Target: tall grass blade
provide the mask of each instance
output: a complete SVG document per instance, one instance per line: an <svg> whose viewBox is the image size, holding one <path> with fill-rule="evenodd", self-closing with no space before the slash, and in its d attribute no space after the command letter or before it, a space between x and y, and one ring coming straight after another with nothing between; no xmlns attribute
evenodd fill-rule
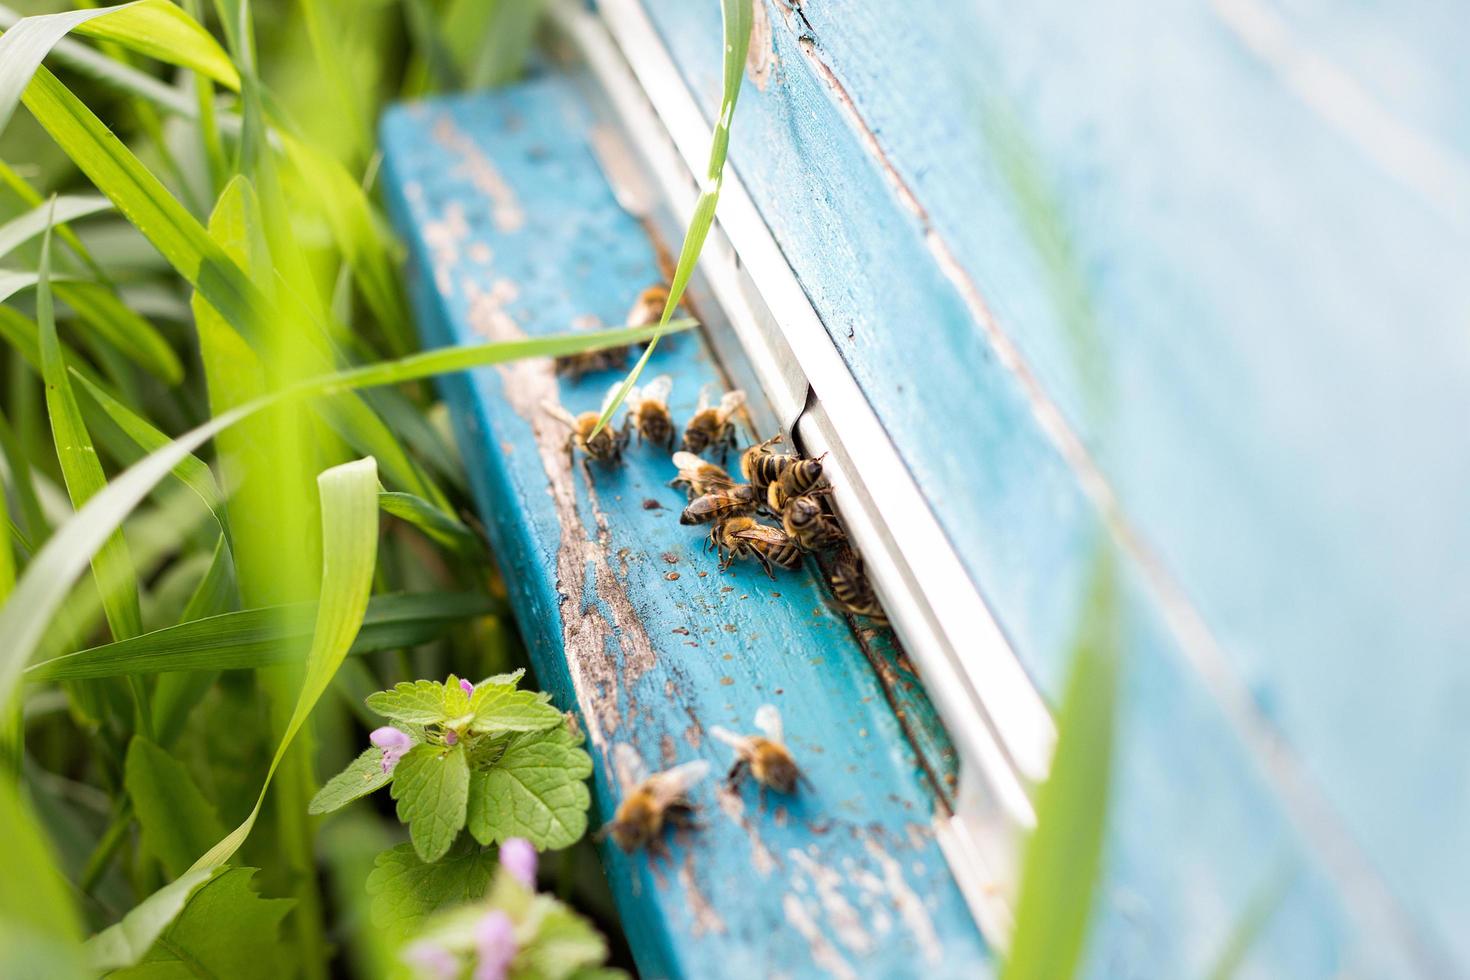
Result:
<svg viewBox="0 0 1470 980"><path fill-rule="evenodd" d="M0 635L10 641L0 649L0 704L12 696L25 666L31 661L46 626L95 552L159 481L210 438L271 405L364 387L399 383L531 357L552 357L648 340L658 327L639 327L574 333L429 351L398 360L354 368L313 379L235 408L197 427L125 470L54 534L27 566L10 598L0 610ZM689 320L669 324L668 330L688 330L696 322Z"/></svg>
<svg viewBox="0 0 1470 980"><path fill-rule="evenodd" d="M37 318L40 335L41 368L46 385L46 401L57 455L68 492L74 507L80 508L106 486L106 479L74 394L56 332L49 282L50 231L43 236L37 297ZM108 623L115 639L126 639L142 632L137 580L126 542L120 530L115 530L98 551L92 564Z"/></svg>
<svg viewBox="0 0 1470 980"><path fill-rule="evenodd" d="M189 621L126 640L67 654L34 664L26 670L26 680L36 682L146 674L258 668L302 661L315 621L316 605L308 604L245 610ZM437 638L457 622L495 613L500 607L486 595L474 593L433 593L418 595L375 595L370 601L362 627L350 650L352 656L409 647Z"/></svg>
<svg viewBox="0 0 1470 980"><path fill-rule="evenodd" d="M1229 980L1238 974L1252 948L1262 935L1296 879L1299 869L1294 860L1289 859L1280 863L1266 880L1254 892L1234 924L1211 968L1205 975L1208 980Z"/></svg>
<svg viewBox="0 0 1470 980"><path fill-rule="evenodd" d="M21 18L0 37L0 133L5 129L24 90L53 46L72 30L115 41L151 57L198 71L233 89L240 85L232 64L214 39L182 10L165 0L137 0L120 6L80 10Z"/></svg>
<svg viewBox="0 0 1470 980"><path fill-rule="evenodd" d="M183 366L173 348L151 323L128 308L108 286L88 282L56 283L55 295L102 338L139 366L168 385L176 385L184 379Z"/></svg>
<svg viewBox="0 0 1470 980"><path fill-rule="evenodd" d="M172 671L159 677L155 685L152 704L156 737L160 745L169 747L182 731L190 713L217 679L218 671ZM222 614L234 608L237 602L237 586L234 574L233 556L226 537L222 534L217 540L209 568L194 590L179 617L182 624Z"/></svg>
<svg viewBox="0 0 1470 980"><path fill-rule="evenodd" d="M1058 718L1059 737L1049 777L1040 790L1037 807L1037 825L1026 847L1013 938L1002 974L1003 980L1071 980L1080 966L1087 926L1099 880L1110 779L1121 650L1114 571L1110 558L1103 552L1096 562Z"/></svg>
<svg viewBox="0 0 1470 980"><path fill-rule="evenodd" d="M714 217L722 185L731 125L741 87L752 27L753 15L751 0L721 0L724 43L724 69L722 104L713 131L705 183L697 202L682 245L669 291L669 297L660 320L660 326L666 325L677 307L692 275ZM658 332L653 338L600 416L594 434L606 426L640 376L663 334Z"/></svg>
<svg viewBox="0 0 1470 980"><path fill-rule="evenodd" d="M368 458L330 468L319 476L323 542L323 567L315 630L304 677L295 708L270 765L254 808L242 823L197 860L189 871L145 900L118 923L89 940L90 965L99 970L117 969L134 964L158 936L182 907L190 892L203 882L197 877L211 875L233 856L253 828L274 775L290 745L339 666L359 628L368 603L376 561L377 537L377 472L374 460ZM137 929L139 921L146 922L147 929Z"/></svg>
<svg viewBox="0 0 1470 980"><path fill-rule="evenodd" d="M45 202L18 216L0 225L0 257L5 255L44 232L49 226L79 219L112 209L112 203L105 197L98 195L68 195L55 197L53 202ZM52 217L54 206L54 222Z"/></svg>

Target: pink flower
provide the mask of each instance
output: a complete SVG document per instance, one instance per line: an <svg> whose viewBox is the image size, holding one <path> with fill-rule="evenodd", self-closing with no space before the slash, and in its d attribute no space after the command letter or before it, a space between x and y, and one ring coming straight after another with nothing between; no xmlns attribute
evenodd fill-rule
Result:
<svg viewBox="0 0 1470 980"><path fill-rule="evenodd" d="M521 838L509 838L501 846L499 853L501 866L513 877L530 890L535 888L538 856L535 848L528 840Z"/></svg>
<svg viewBox="0 0 1470 980"><path fill-rule="evenodd" d="M370 735L371 743L382 750L382 769L384 773L390 773L400 759L412 746L412 739L408 734L392 726L383 726L373 731Z"/></svg>
<svg viewBox="0 0 1470 980"><path fill-rule="evenodd" d="M519 950L514 935L514 926L510 918L502 911L489 911L475 926L475 935L477 963L473 973L473 980L504 980L510 966Z"/></svg>
<svg viewBox="0 0 1470 980"><path fill-rule="evenodd" d="M459 682L462 690L468 695L473 693L475 685L470 681L466 679L461 679Z"/></svg>
<svg viewBox="0 0 1470 980"><path fill-rule="evenodd" d="M447 729L444 733L445 745L452 746L456 745L459 739L458 733L451 729Z"/></svg>
<svg viewBox="0 0 1470 980"><path fill-rule="evenodd" d="M460 974L460 961L455 954L428 940L422 940L409 945L402 953L402 959L414 969L416 976L429 977L435 980L455 980Z"/></svg>

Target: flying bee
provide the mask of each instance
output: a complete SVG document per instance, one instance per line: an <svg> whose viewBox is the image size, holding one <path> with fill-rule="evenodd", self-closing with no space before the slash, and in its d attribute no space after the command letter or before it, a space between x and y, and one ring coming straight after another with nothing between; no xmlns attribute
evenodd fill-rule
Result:
<svg viewBox="0 0 1470 980"><path fill-rule="evenodd" d="M887 625L887 617L863 569L861 559L851 554L841 557L835 564L829 577L836 603L844 613L868 617L878 623Z"/></svg>
<svg viewBox="0 0 1470 980"><path fill-rule="evenodd" d="M669 482L670 487L685 486L691 498L711 493L730 489L736 486L735 482L723 467L706 461L692 453L681 451L673 453L672 460L679 472L677 476Z"/></svg>
<svg viewBox="0 0 1470 980"><path fill-rule="evenodd" d="M629 391L624 403L630 406L624 427L637 431L640 442L645 441L671 449L675 434L674 424L667 403L673 382L669 375L659 375L642 388L633 387Z"/></svg>
<svg viewBox="0 0 1470 980"><path fill-rule="evenodd" d="M748 484L739 484L728 489L710 492L694 498L681 514L680 524L691 525L723 521L733 516L749 514L759 506L759 496L756 490Z"/></svg>
<svg viewBox="0 0 1470 980"><path fill-rule="evenodd" d="M684 451L699 454L710 448L720 448L723 460L737 440L735 417L745 404L745 393L740 390L729 391L722 396L718 405L713 407L709 405L706 391L701 390L697 410L683 433L682 447Z"/></svg>
<svg viewBox="0 0 1470 980"><path fill-rule="evenodd" d="M767 485L767 504L774 515L783 513L787 500L810 493L816 489L822 481L823 467L820 459L796 459L781 467L778 477Z"/></svg>
<svg viewBox="0 0 1470 980"><path fill-rule="evenodd" d="M765 704L758 708L755 715L755 725L764 735L740 735L718 726L711 727L711 734L732 747L736 753L736 758L727 776L727 785L733 787L746 769L764 792L767 787L783 794L792 794L804 777L783 740L780 712L773 705Z"/></svg>
<svg viewBox="0 0 1470 980"><path fill-rule="evenodd" d="M761 524L751 517L737 516L724 520L711 529L705 550L716 549L720 557L720 567L723 572L736 557L752 557L759 563L768 576L774 579L773 564L789 569L800 567L803 552L783 530Z"/></svg>
<svg viewBox="0 0 1470 980"><path fill-rule="evenodd" d="M662 285L654 285L641 292L627 314L626 325L631 327L646 326L658 323L661 318L669 297L669 290Z"/></svg>
<svg viewBox="0 0 1470 980"><path fill-rule="evenodd" d="M688 791L708 774L708 760L696 760L650 775L639 754L628 743L618 743L614 748L614 764L624 793L612 819L599 832L599 839L609 837L626 853L642 847L661 847L661 834L666 822L690 826L695 808L688 798Z"/></svg>
<svg viewBox="0 0 1470 980"><path fill-rule="evenodd" d="M779 479L784 470L800 459L798 455L779 452L772 448L782 442L782 437L779 433L770 439L746 449L742 455L740 463L741 472L750 483L763 493Z"/></svg>
<svg viewBox="0 0 1470 980"><path fill-rule="evenodd" d="M566 447L570 454L574 449L581 449L588 457L606 464L620 464L628 439L627 432L609 425L592 435L601 413L597 411L590 411L574 416L559 404L548 401L543 403L543 409L569 429ZM613 391L609 391L609 398L618 386L614 385Z"/></svg>
<svg viewBox="0 0 1470 980"><path fill-rule="evenodd" d="M833 516L825 512L819 501L809 494L787 498L781 513L783 528L788 536L806 551L813 551L825 545L835 543L844 539L845 535Z"/></svg>

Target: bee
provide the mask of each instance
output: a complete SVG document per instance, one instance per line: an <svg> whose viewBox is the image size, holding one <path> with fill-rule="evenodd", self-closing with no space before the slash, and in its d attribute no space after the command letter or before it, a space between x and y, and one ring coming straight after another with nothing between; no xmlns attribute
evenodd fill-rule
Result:
<svg viewBox="0 0 1470 980"><path fill-rule="evenodd" d="M606 426L594 436L593 432L600 417L600 411L590 411L574 416L559 404L548 401L543 403L543 409L569 429L566 447L570 454L574 448L580 449L590 458L608 464L620 463L629 437L625 430L619 430L610 425ZM612 397L618 387L616 383L608 394L608 398ZM608 402L605 397L604 408Z"/></svg>
<svg viewBox="0 0 1470 980"><path fill-rule="evenodd" d="M760 505L757 491L748 484L739 484L728 489L710 492L694 498L681 514L680 524L691 525L722 521L734 516L753 512Z"/></svg>
<svg viewBox="0 0 1470 980"><path fill-rule="evenodd" d="M669 290L662 285L654 285L641 292L627 314L626 325L632 327L652 325L658 323L662 316L669 297Z"/></svg>
<svg viewBox="0 0 1470 980"><path fill-rule="evenodd" d="M740 390L734 390L722 395L719 405L710 407L706 391L702 390L696 412L683 433L682 450L698 454L709 448L719 448L722 453L722 462L737 438L735 416L742 409L745 402L745 393Z"/></svg>
<svg viewBox="0 0 1470 980"><path fill-rule="evenodd" d="M727 785L733 787L744 771L748 770L763 791L768 788L783 794L791 794L796 790L798 782L805 779L784 742L780 712L772 705L767 704L759 707L755 715L755 725L764 735L740 735L718 726L712 727L711 734L732 747L736 753L736 758L727 776Z"/></svg>
<svg viewBox="0 0 1470 980"><path fill-rule="evenodd" d="M782 437L779 433L770 439L746 449L741 457L740 465L741 471L747 480L761 492L766 492L769 486L777 481L786 468L799 460L798 455L778 452L772 448L782 442Z"/></svg>
<svg viewBox="0 0 1470 980"><path fill-rule="evenodd" d="M862 560L851 553L842 557L835 563L829 579L836 602L844 613L865 616L880 624L887 625L887 617L863 569Z"/></svg>
<svg viewBox="0 0 1470 980"><path fill-rule="evenodd" d="M614 761L623 792L623 798L612 819L598 832L599 839L610 837L626 853L642 847L661 846L660 836L666 822L689 826L694 808L687 795L689 790L707 775L709 768L708 760L696 760L650 775L642 759L630 745L621 742L614 747Z"/></svg>
<svg viewBox="0 0 1470 980"><path fill-rule="evenodd" d="M800 567L803 554L796 544L783 530L761 524L751 517L737 516L724 520L711 529L705 550L716 549L720 557L720 567L723 572L736 557L751 557L758 561L768 576L774 578L771 566L776 565L789 569Z"/></svg>
<svg viewBox="0 0 1470 980"><path fill-rule="evenodd" d="M673 453L672 460L678 471L678 475L667 484L672 487L686 487L690 499L709 493L732 489L737 484L725 469L717 464L708 462L691 453L681 451Z"/></svg>
<svg viewBox="0 0 1470 980"><path fill-rule="evenodd" d="M630 389L625 401L629 408L625 423L625 429L630 427L637 431L640 442L645 441L671 449L676 431L667 403L673 382L669 375L659 375L642 388L634 387Z"/></svg>
<svg viewBox="0 0 1470 980"><path fill-rule="evenodd" d="M795 459L781 467L778 477L767 485L767 502L772 514L782 514L787 500L809 493L816 489L822 480L823 467L820 459Z"/></svg>
<svg viewBox="0 0 1470 980"><path fill-rule="evenodd" d="M833 516L825 512L818 500L809 494L787 498L781 513L783 528L787 535L804 550L813 551L825 545L838 542L846 537Z"/></svg>

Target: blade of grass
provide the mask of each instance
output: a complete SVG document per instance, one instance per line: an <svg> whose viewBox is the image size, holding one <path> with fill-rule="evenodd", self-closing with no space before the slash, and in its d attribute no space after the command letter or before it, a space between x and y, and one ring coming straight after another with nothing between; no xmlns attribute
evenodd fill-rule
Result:
<svg viewBox="0 0 1470 980"><path fill-rule="evenodd" d="M52 213L52 203L44 202L0 225L0 256L5 255L44 232L48 226L48 219ZM72 221L112 209L112 203L105 197L98 195L67 195L54 198L55 223Z"/></svg>
<svg viewBox="0 0 1470 980"><path fill-rule="evenodd" d="M56 452L72 506L80 508L106 486L106 478L77 404L56 332L49 282L50 236L49 226L42 239L37 296L37 320L40 333L41 368L46 385L46 400ZM91 565L102 599L105 615L114 639L123 640L142 633L137 577L125 538L117 529L98 551ZM141 683L133 683L137 729L144 734L151 734L146 692Z"/></svg>
<svg viewBox="0 0 1470 980"><path fill-rule="evenodd" d="M54 293L101 337L140 367L170 386L179 384L183 379L183 367L173 348L151 323L128 308L108 286L87 282L57 283Z"/></svg>
<svg viewBox="0 0 1470 980"><path fill-rule="evenodd" d="M26 681L37 682L178 672L248 669L302 661L313 626L316 604L304 604L229 612L185 622L126 640L71 653L34 664L26 670ZM454 623L495 613L502 607L487 596L475 593L430 593L374 596L350 653L360 655L416 645L438 638Z"/></svg>
<svg viewBox="0 0 1470 980"><path fill-rule="evenodd" d="M1296 879L1299 869L1294 859L1288 858L1279 863L1269 876L1253 893L1234 925L1206 977L1210 980L1229 980L1238 973L1252 947L1256 944Z"/></svg>
<svg viewBox="0 0 1470 980"><path fill-rule="evenodd" d="M240 85L232 64L212 36L180 9L165 0L136 0L119 6L24 17L12 25L0 39L0 133L4 130L24 89L54 45L72 31L113 40L148 56L199 71L234 89Z"/></svg>
<svg viewBox="0 0 1470 980"><path fill-rule="evenodd" d="M1036 827L1026 847L1013 936L1002 974L1003 980L1069 980L1078 973L1094 897L1100 880L1103 838L1109 792L1121 650L1114 568L1105 552L1096 561L1058 718L1059 737L1048 778L1039 791Z"/></svg>
<svg viewBox="0 0 1470 980"><path fill-rule="evenodd" d="M381 510L415 526L428 537L465 558L482 559L486 556L481 540L461 522L448 517L442 510L414 495L398 492L382 492L379 497Z"/></svg>
<svg viewBox="0 0 1470 980"><path fill-rule="evenodd" d="M0 650L0 701L10 696L55 611L93 555L152 488L200 446L219 433L266 407L362 387L399 383L532 357L551 357L645 341L659 328L644 327L580 332L423 352L403 359L358 367L316 378L235 408L185 433L120 474L57 531L28 564L8 602L0 610L0 635L11 641ZM691 319L671 324L665 330L687 330L696 324Z"/></svg>
<svg viewBox="0 0 1470 980"><path fill-rule="evenodd" d="M190 713L218 677L218 671L173 672L160 676L155 684L153 706L158 743L166 747L172 744L183 729ZM179 616L182 624L223 614L236 607L237 595L233 556L225 537L221 535L217 540L209 567Z"/></svg>
<svg viewBox="0 0 1470 980"><path fill-rule="evenodd" d="M22 202L34 208L45 204L45 197L23 177L3 161L0 161L0 181L20 198ZM99 281L106 281L106 272L93 258L85 246L68 225L58 222L53 232L84 262Z"/></svg>
<svg viewBox="0 0 1470 980"><path fill-rule="evenodd" d="M705 182L696 204L680 251L666 304L660 319L660 326L666 325L677 307L692 275L715 214L722 185L731 125L741 87L752 25L753 14L751 0L721 0L724 43L724 70L722 104L714 126ZM644 369L663 334L657 332L600 416L593 434L603 429L620 406Z"/></svg>
<svg viewBox="0 0 1470 980"><path fill-rule="evenodd" d="M197 879L218 869L236 852L252 830L275 773L300 728L330 682L359 629L368 604L376 558L377 536L377 471L373 459L369 458L326 469L319 478L323 544L323 567L318 613L306 670L294 710L271 763L255 805L243 823L197 860L189 871L142 902L120 922L87 942L90 965L97 970L119 969L138 962L201 881Z"/></svg>

